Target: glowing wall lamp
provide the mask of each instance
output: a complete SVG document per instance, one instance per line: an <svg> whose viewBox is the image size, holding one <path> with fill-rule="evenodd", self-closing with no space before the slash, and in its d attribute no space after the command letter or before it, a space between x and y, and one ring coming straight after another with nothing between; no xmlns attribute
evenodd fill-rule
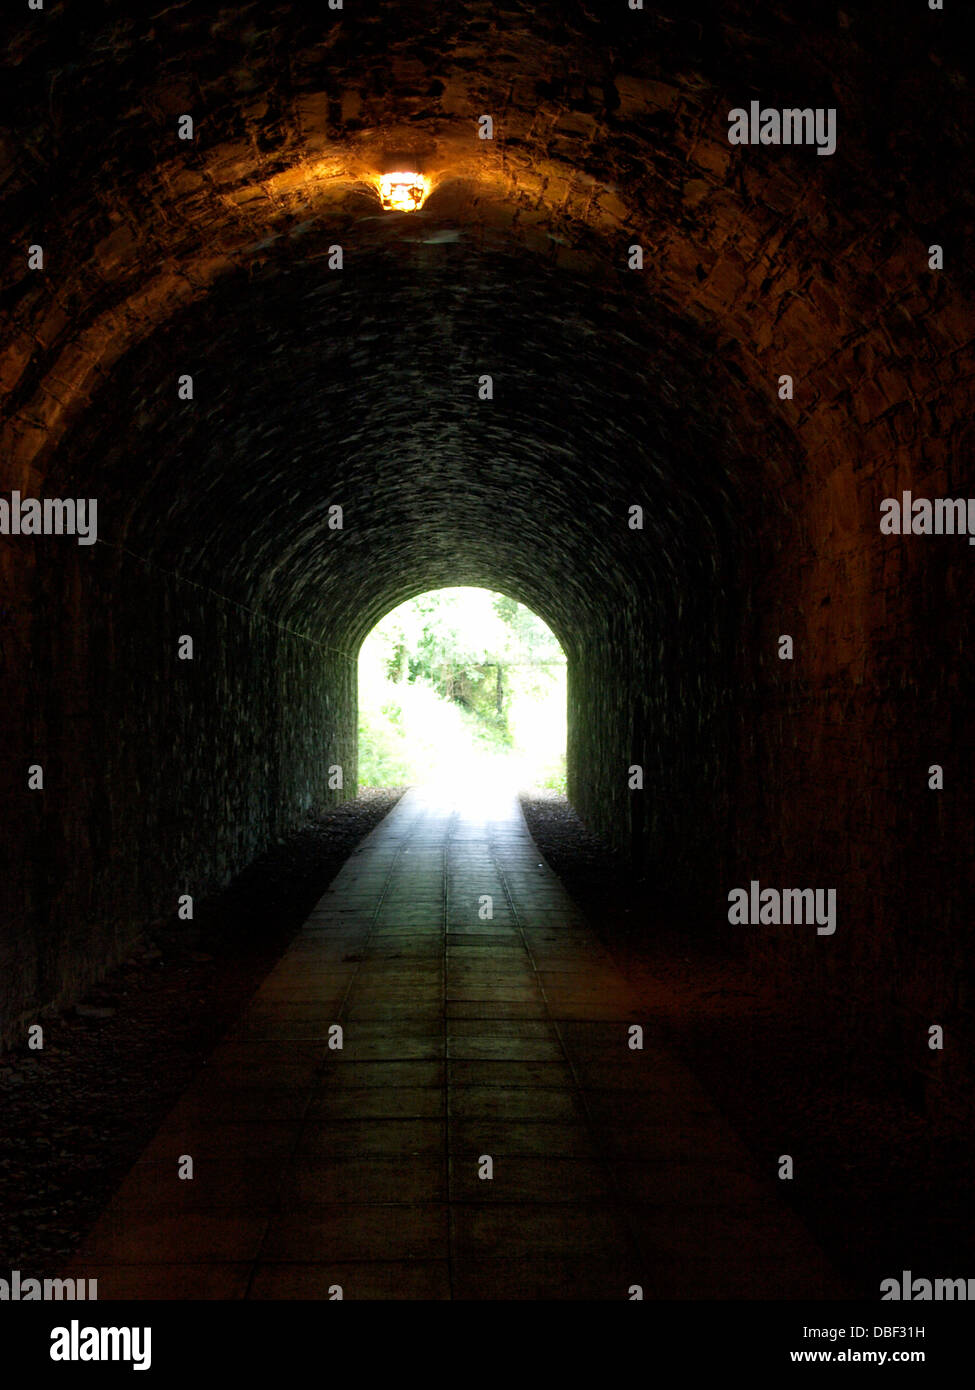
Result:
<svg viewBox="0 0 975 1390"><path fill-rule="evenodd" d="M379 187L381 201L383 209L407 212L418 210L423 204L430 191L430 181L423 175L413 172L392 172L381 176Z"/></svg>

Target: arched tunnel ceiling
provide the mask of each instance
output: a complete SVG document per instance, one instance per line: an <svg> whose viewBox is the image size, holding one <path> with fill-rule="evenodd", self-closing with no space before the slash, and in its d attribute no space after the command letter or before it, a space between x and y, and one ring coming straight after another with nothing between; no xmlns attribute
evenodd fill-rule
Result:
<svg viewBox="0 0 975 1390"><path fill-rule="evenodd" d="M942 304L933 343L919 319L942 291L918 276L928 239L951 240L970 208L970 185L938 186L924 176L925 140L961 146L971 96L944 56L871 33L869 6L803 17L801 47L794 17L741 3L631 11L621 4L319 7L168 7L151 16L66 2L20 30L10 49L9 91L34 139L5 146L5 211L14 250L4 276L4 455L12 485L82 489L101 498L103 537L311 632L326 607L332 629L353 641L394 602L435 583L481 583L515 592L564 634L597 590L610 606L632 578L666 599L692 571L722 568L741 508L776 503L788 478L837 468L837 441L848 459L861 412L850 387L862 333L880 328L899 358L886 371L875 450L904 442L883 411L944 389L917 365L963 347L962 326ZM843 133L835 157L808 150L730 152L726 110L755 96L770 104L838 105ZM412 216L383 215L369 181L398 154L414 156L436 183L426 209ZM877 147L877 121L858 120L881 84L892 119L887 147ZM647 507L646 543L636 553L623 516L632 501ZM788 369L803 377L801 401L779 402L774 383ZM193 371L198 398L190 405L175 401L175 374ZM322 521L329 502L347 507L347 529L329 534ZM25 272L27 244L45 245L45 274ZM198 134L191 146L176 140L176 118L192 113ZM625 269L630 242L645 246L644 272ZM340 243L347 259L341 273L327 269L327 247ZM476 401L479 373L494 376L495 400ZM495 140L476 139L479 114L493 114Z"/></svg>
<svg viewBox="0 0 975 1390"><path fill-rule="evenodd" d="M116 411L133 426L119 437L92 411L73 442L64 489L82 493L99 482L105 516L120 520L112 540L292 625L314 626L316 609L327 608L332 632L355 632L418 588L464 582L514 590L565 631L598 590L607 604L622 604L629 584L669 593L699 567L712 575L726 559L736 499L729 478L755 465L744 449L775 438L776 426L757 399L749 401L718 362L706 336L650 305L634 308L628 272L588 279L485 241L416 217L387 219L359 239L342 272L326 269L327 247L316 240L253 275L226 275L208 296L132 351L114 373L111 389ZM195 400L175 403L176 373L193 373ZM342 531L327 528L327 508L337 502L345 511ZM643 535L626 526L631 504L645 508ZM494 399L478 399L481 374L492 376Z"/></svg>

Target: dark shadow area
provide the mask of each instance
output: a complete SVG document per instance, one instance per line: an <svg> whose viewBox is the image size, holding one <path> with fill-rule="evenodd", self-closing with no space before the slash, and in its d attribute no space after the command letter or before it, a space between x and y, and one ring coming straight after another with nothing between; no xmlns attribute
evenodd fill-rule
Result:
<svg viewBox="0 0 975 1390"><path fill-rule="evenodd" d="M801 1215L834 1264L863 1298L873 1298L882 1278L899 1269L906 1249L916 1269L965 1270L972 1257L971 1225L961 1214L971 1211L975 1198L971 1096L961 1094L949 1106L925 1076L906 1070L895 1053L877 1046L866 1029L800 986L770 979L727 934L702 939L648 904L655 890L651 878L630 875L608 841L590 832L563 796L535 793L519 798L532 835L622 969L640 990L648 1023L661 1027L670 1049L687 1063L759 1164L768 1170L785 1147L804 1155L793 1182L779 1184L782 1197Z"/></svg>
<svg viewBox="0 0 975 1390"><path fill-rule="evenodd" d="M253 994L356 845L382 820L403 793L401 789L365 791L358 799L322 812L255 861L222 892L199 905L194 921L178 933L162 922L124 964L106 976L77 1006L41 1020L53 1039L40 1055L21 1048L0 1056L0 1212L0 1266L52 1277L74 1249L169 1110Z"/></svg>

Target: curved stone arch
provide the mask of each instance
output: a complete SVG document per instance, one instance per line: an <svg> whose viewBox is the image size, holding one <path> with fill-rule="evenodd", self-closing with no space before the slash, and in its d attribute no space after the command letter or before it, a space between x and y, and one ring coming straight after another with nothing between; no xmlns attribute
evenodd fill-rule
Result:
<svg viewBox="0 0 975 1390"><path fill-rule="evenodd" d="M182 5L154 16L68 0L20 23L2 72L18 130L0 149L8 256L3 273L3 481L29 492L77 479L130 503L114 542L146 557L62 551L58 567L5 543L0 562L21 625L9 641L17 663L5 764L12 788L37 747L65 760L59 796L14 812L11 848L35 935L62 933L63 953L16 957L14 1009L60 990L74 941L104 962L132 924L167 900L169 867L220 877L290 826L315 792L321 709L336 728L349 693L349 634L385 598L448 570L530 595L586 648L577 698L577 801L606 831L693 870L744 847L756 873L783 849L836 866L863 921L881 895L908 906L920 900L910 866L891 859L887 829L908 824L947 883L955 868L921 808L891 789L890 748L913 748L956 692L950 655L966 625L954 552L878 540L876 501L900 489L959 492L969 469L972 269L964 261L972 210L972 90L950 39L957 19L893 0L882 31L860 7L800 13L729 0L694 20L676 0L637 21L624 6L552 5L368 7L326 30L321 9ZM342 235L378 256L395 223L381 217L367 181L393 150L417 152L439 179L425 210L406 226L472 233L485 260L498 252L581 285L579 321L592 323L633 239L649 252L632 296L640 323L666 322L678 358L702 381L686 431L709 464L707 505L694 506L694 473L667 433L666 356L644 355L658 382L654 410L661 546L599 545L558 524L573 544L533 552L511 532L492 554L491 506L504 501L514 527L525 520L540 469L513 488L499 471L474 526L458 511L411 546L410 517L428 518L430 497L375 520L392 540L381 564L355 545L330 569L320 529L321 498L306 490L263 531L247 508L221 520L220 457L206 455L203 431L168 434L155 459L159 487L198 471L212 491L193 528L127 482L111 438L134 419L114 392L128 370L163 383L171 331L222 305L238 280L257 294ZM728 150L724 112L753 96L776 103L834 98L844 116L839 152ZM88 855L139 866L145 797L156 797L161 867L120 876L117 923L106 922ZM618 769L645 748L655 804L637 834ZM712 604L737 524L752 552L731 593L734 622L715 623ZM169 662L173 633L210 624L204 662L178 686ZM175 153L175 115L189 107L199 116L199 142ZM24 247L40 238L51 252L43 280L24 271ZM474 145L476 115L498 111L493 147ZM773 656L781 630L798 636L795 671ZM926 247L937 240L949 253L946 274L927 271ZM198 844L196 816L221 827L214 847ZM427 424L427 440L451 422L442 398ZM722 479L755 504L752 513L723 500ZM900 975L928 970L922 951L906 950ZM774 382L794 371L796 400L778 401ZM862 822L868 829L855 866L842 858ZM243 410L241 392L222 398L227 420ZM730 726L731 707L768 716ZM705 787L701 825L689 797ZM284 476L276 453L264 482ZM623 661L616 692L603 677ZM870 700L884 703L882 735ZM279 427L301 403L290 395ZM146 430L166 421L153 406Z"/></svg>
<svg viewBox="0 0 975 1390"><path fill-rule="evenodd" d="M528 609L544 624L555 637L567 659L572 642L572 630L564 630L565 636L560 633L558 621L551 619L522 593L511 592L511 587L498 588L488 583L457 585L414 580L407 586L398 584L392 594L388 594L362 614L360 621L350 635L352 650L357 659L364 641L381 622L399 607L413 599L444 589L460 587L473 588L492 593L501 594Z"/></svg>

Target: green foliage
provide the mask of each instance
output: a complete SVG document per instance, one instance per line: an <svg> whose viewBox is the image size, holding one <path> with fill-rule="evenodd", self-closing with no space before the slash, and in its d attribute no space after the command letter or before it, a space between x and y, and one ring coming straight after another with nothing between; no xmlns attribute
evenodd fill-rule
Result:
<svg viewBox="0 0 975 1390"><path fill-rule="evenodd" d="M536 781L535 785L556 791L563 795L567 795L567 781L564 754L560 763L546 770L545 769Z"/></svg>
<svg viewBox="0 0 975 1390"><path fill-rule="evenodd" d="M414 765L407 738L399 724L392 718L387 710L370 707L362 711L359 736L359 768L358 781L361 786L399 786L414 781Z"/></svg>
<svg viewBox="0 0 975 1390"><path fill-rule="evenodd" d="M519 775L557 787L564 785L565 656L555 637L535 614L509 597L477 589L447 589L427 593L394 609L365 640L360 657L360 729L359 780L361 785L389 785L426 780L434 770L475 758L505 759L523 768Z"/></svg>

